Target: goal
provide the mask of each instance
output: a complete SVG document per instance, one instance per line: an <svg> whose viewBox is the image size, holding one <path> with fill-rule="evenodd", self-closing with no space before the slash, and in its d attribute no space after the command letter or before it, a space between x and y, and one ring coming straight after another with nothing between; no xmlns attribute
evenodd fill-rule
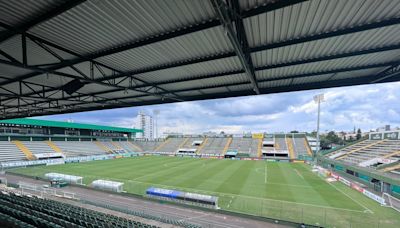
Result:
<svg viewBox="0 0 400 228"><path fill-rule="evenodd" d="M385 200L387 206L392 208L397 211L400 212L400 199L398 199L394 197L387 193L383 193L383 197Z"/></svg>

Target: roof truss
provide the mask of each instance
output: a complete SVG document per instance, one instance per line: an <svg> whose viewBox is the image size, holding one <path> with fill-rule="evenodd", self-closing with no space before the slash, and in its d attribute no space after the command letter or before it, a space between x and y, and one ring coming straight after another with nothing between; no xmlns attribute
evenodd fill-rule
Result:
<svg viewBox="0 0 400 228"><path fill-rule="evenodd" d="M314 34L310 33L299 37L250 46L244 23L245 19L299 5L306 7L304 0L277 1L249 9L241 9L238 0L210 0L217 17L195 24L154 35L138 40L133 40L120 44L114 44L109 47L87 54L76 53L67 46L60 46L51 40L32 34L29 30L45 22L50 22L67 11L86 3L82 0L62 3L45 11L27 22L16 26L10 26L0 20L0 25L4 30L0 36L0 44L17 35L21 37L21 60L0 47L0 64L27 70L31 72L9 76L0 76L0 112L4 117L49 114L70 111L79 111L99 109L107 107L127 107L135 105L141 105L223 97L257 94L286 91L289 86L293 90L312 88L315 86L334 85L340 86L394 81L398 79L398 58L382 61L377 60L373 63L339 67L315 71L299 72L288 75L276 75L272 78L258 78L257 74L274 69L324 63L329 61L359 57L398 50L400 43L393 43L377 46L369 46L350 51L315 55L311 57L295 59L256 66L253 56L261 52L344 36L400 24L400 17L395 17L347 26ZM195 54L189 58L149 66L126 71L117 68L103 62L99 62L99 58L151 45L201 31L222 26L234 50L200 55ZM205 63L232 58L240 60L240 68L195 75L188 74L184 77L169 79L160 78L155 82L140 76L185 67L190 67ZM45 75L66 80L80 79L86 86L100 86L101 90L77 92L69 96L62 91L62 85L49 85L45 82L34 80ZM39 64L29 64L29 50L32 42L58 61ZM331 82L338 73L381 68L380 74L367 74L362 78ZM313 86L293 84L296 79L317 78L328 74L333 74L324 82L307 83ZM291 80L290 84L273 88L262 88L261 83L280 81ZM210 84L209 82L221 78L232 78L232 82ZM254 92L234 90L235 86L250 88ZM79 64L87 64L91 67L88 72L81 69ZM74 57L67 59L58 54L59 50ZM247 75L247 81L237 80L237 75ZM185 88L172 88L181 83L187 83ZM210 93L206 92L213 89L220 92ZM193 91L192 95L185 94ZM203 81L208 83L202 85Z"/></svg>

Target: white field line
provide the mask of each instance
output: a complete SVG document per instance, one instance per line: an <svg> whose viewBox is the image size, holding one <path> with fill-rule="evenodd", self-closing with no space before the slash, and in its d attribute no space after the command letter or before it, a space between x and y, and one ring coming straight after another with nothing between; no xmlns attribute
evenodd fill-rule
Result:
<svg viewBox="0 0 400 228"><path fill-rule="evenodd" d="M339 189L331 183L326 181L324 178L318 175L317 176L319 177L330 185L338 191L350 199L357 204L365 209L364 212L367 211L369 213L373 214L374 212L356 200L352 197L350 196L346 193Z"/></svg>
<svg viewBox="0 0 400 228"><path fill-rule="evenodd" d="M197 189L182 187L173 186L160 184L148 182L135 181L126 179L117 179L115 180L120 180L130 182L146 184L159 186L168 188L173 189L189 190L189 191L201 193L218 195L235 197L248 198L253 199L270 201L286 203L291 204L309 206L313 207L331 209L338 210L355 212L360 213L364 213L364 211L363 211L341 208L326 206L312 204L295 202L275 199L265 198L250 196L236 194L228 193L224 193L205 190L201 190Z"/></svg>
<svg viewBox="0 0 400 228"><path fill-rule="evenodd" d="M266 198L263 198L251 196L241 195L237 194L225 193L211 191L188 188L173 186L166 185L148 182L144 182L133 180L117 178L111 178L114 180L118 180L136 183L140 183L144 184L155 185L169 188L174 189L190 190L190 191L203 193L210 194L208 193L219 195L225 195L237 197L247 198L270 201L286 203L291 204L309 206L314 207L331 209L344 211L348 211L360 213L364 213L364 211L360 211L356 210L341 208L326 206L318 205L303 203L289 201ZM330 184L339 191L347 196L364 208L368 211L373 213L372 211L356 201L352 198L343 192L338 189L330 183L328 184ZM87 177L93 177L98 178L98 176L84 175ZM306 186L305 186L297 185L297 187L308 187ZM279 183L274 183L268 182L268 184L277 184ZM295 185L287 185L289 186L295 186ZM279 184L282 185L286 185L288 184ZM36 167L34 168L38 168L40 167Z"/></svg>
<svg viewBox="0 0 400 228"><path fill-rule="evenodd" d="M275 185L286 186L294 187L309 188L314 188L308 185L301 185L289 184L274 182L268 181L268 178L265 183L267 184ZM261 169L263 168L257 168L255 169L256 173L263 174L261 175L265 176L265 172L263 173L261 173ZM268 177L268 172L266 168L267 173L266 177Z"/></svg>
<svg viewBox="0 0 400 228"><path fill-rule="evenodd" d="M297 169L294 169L294 170L300 178L304 179L304 178L301 174Z"/></svg>
<svg viewBox="0 0 400 228"><path fill-rule="evenodd" d="M264 182L266 185L267 183L267 162L265 162L265 173L264 177L265 175Z"/></svg>

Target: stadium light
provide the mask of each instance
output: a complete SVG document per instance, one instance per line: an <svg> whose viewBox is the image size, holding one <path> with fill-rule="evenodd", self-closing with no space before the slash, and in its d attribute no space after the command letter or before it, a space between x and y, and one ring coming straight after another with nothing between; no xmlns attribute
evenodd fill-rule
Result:
<svg viewBox="0 0 400 228"><path fill-rule="evenodd" d="M320 137L319 133L320 123L320 103L323 102L324 102L324 94L319 94L314 96L314 101L318 104L317 127L317 141L316 150L314 154L314 159L316 155L316 153L317 155L320 149Z"/></svg>

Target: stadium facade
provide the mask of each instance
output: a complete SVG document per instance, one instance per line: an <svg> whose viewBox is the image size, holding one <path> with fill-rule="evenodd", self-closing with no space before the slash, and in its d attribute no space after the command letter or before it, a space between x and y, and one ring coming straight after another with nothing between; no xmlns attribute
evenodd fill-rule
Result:
<svg viewBox="0 0 400 228"><path fill-rule="evenodd" d="M219 157L224 157L227 152L241 158L264 158L294 160L309 160L313 154L304 133L292 134L266 134L262 133L239 135L231 135L227 134L214 136L206 135L170 135L164 139L156 139L138 138L137 135L143 133L142 129L125 128L86 124L54 121L31 119L13 119L0 121L0 142L2 146L0 153L0 162L24 160L47 159L53 158L120 153L155 153L162 154Z"/></svg>
<svg viewBox="0 0 400 228"><path fill-rule="evenodd" d="M248 159L264 159L282 161L311 161L314 155L313 147L304 133L278 133L274 134L262 133L239 135L226 134L213 136L207 135L170 135L164 139L150 139L136 138L137 134L143 131L139 129L114 127L97 125L32 119L31 119L0 120L0 163L20 161L29 161L62 158L73 158L79 156L117 155L128 153L155 155ZM368 139L362 140L348 146L336 148L317 155L318 161L321 166L355 180L378 192L384 192L400 197L400 165L400 132L396 131L386 132L370 133Z"/></svg>

